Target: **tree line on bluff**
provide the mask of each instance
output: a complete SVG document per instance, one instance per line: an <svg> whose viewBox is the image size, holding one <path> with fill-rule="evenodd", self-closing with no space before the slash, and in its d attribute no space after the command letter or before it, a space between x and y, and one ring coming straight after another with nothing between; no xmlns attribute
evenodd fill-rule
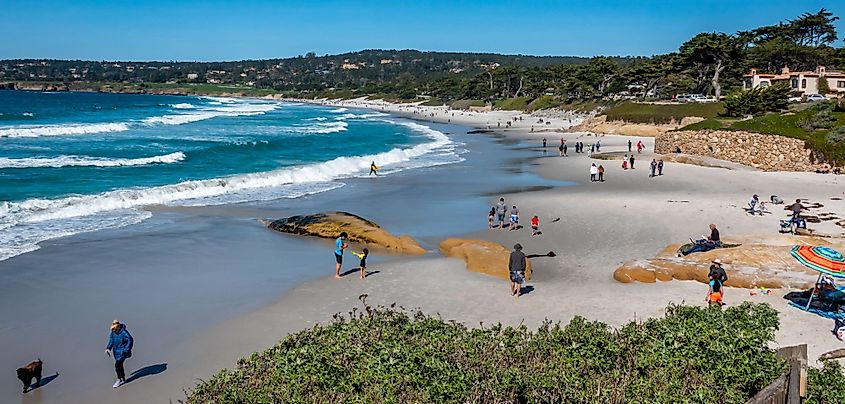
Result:
<svg viewBox="0 0 845 404"><path fill-rule="evenodd" d="M721 96L725 90L741 87L743 75L753 67L762 72L777 72L786 65L793 70L812 70L822 64L830 69L845 68L845 53L834 24L839 18L824 8L815 13L806 13L794 19L731 34L718 32L698 34L682 44L676 52L648 57L548 57L478 53L423 52L411 50L368 50L338 55L317 56L312 52L295 58L228 62L112 62L44 60L0 60L0 81L116 82L133 83L208 83L242 85L288 92L298 96L342 94L348 95L389 94L402 100L430 95L444 102L462 99L489 100L519 97L535 98L545 95L578 100L592 99L626 92L643 96L663 97L680 93L700 93Z"/></svg>

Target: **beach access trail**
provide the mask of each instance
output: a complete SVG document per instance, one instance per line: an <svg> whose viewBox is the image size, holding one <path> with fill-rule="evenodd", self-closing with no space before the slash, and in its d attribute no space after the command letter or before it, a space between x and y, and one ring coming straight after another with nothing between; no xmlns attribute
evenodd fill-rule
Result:
<svg viewBox="0 0 845 404"><path fill-rule="evenodd" d="M477 224L475 232L453 236L490 240L509 246L521 242L527 254L556 251L556 257L533 259L534 274L529 292L518 299L509 296L507 281L467 271L461 261L432 254L416 258L401 258L369 267L378 273L363 280L351 275L338 280L331 278L332 261L326 254L326 276L293 288L273 303L217 325L173 347L177 357L167 358L171 366L166 373L124 386L119 392L92 393L67 402L95 401L104 397L123 403L169 402L184 398L184 390L224 368L233 368L238 358L272 346L287 334L330 321L333 315L362 307L359 296L367 294L367 303L415 308L472 326L497 324L537 326L546 319L565 323L577 315L618 326L634 319L660 316L671 302L705 306L706 285L690 281L621 284L613 280L613 271L626 260L652 257L666 246L708 233L707 224L717 223L725 240L735 236L771 235L778 231L778 220L786 217L781 206L770 206L771 216L751 217L741 209L755 192L765 199L773 193L788 201L801 197L825 205L824 211L845 217L845 201L830 199L843 197L842 177L804 173L765 172L737 167L733 169L666 163L663 176L649 179L647 167L653 156L649 151L637 155L636 169L623 171L620 160L601 160L574 153L574 142L595 143L595 135L551 131L569 125L568 119L553 119L551 125L538 125L536 117L525 116L514 128L500 130L515 112L461 113L434 107L415 107L363 102L359 100L335 105L378 109L414 119L454 123L495 130L501 120L498 134L514 147L534 153L533 169L545 178L578 183L572 186L504 194L508 206L517 205L525 222L534 214L539 215L542 236L532 238L530 228L514 231L486 230L486 209L465 220ZM789 307L782 297L788 290L773 290L770 295L751 296L746 289L726 288L725 302L732 306L746 300L769 303L780 312L781 327L776 336L778 346L808 343L811 362L823 352L843 346L831 335L832 321ZM627 152L627 140L644 141L647 151L653 150L653 139L601 135L602 152ZM605 183L589 182L590 163L605 165ZM813 225L821 233L839 235L843 230L830 222ZM557 146L563 137L569 145L569 157L558 157ZM549 146L543 152L540 140L545 137ZM491 206L500 195L489 196ZM427 214L438 213L434 205ZM379 223L389 229L391 223Z"/></svg>

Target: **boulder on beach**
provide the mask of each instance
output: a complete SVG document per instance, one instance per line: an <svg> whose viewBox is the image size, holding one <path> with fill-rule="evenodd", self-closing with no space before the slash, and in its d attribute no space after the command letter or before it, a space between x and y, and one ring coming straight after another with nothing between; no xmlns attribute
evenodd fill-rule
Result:
<svg viewBox="0 0 845 404"><path fill-rule="evenodd" d="M818 274L802 265L789 254L793 245L830 245L829 241L818 237L772 236L773 237L736 239L730 241L742 244L732 248L719 248L705 252L695 253L681 257L676 256L679 245L670 245L654 258L633 260L626 262L615 271L613 276L615 280L624 283L638 282L653 283L657 281L692 280L707 284L710 264L713 260L720 259L729 278L725 286L744 288L811 288Z"/></svg>
<svg viewBox="0 0 845 404"><path fill-rule="evenodd" d="M262 221L268 228L285 233L335 239L342 232L347 232L349 242L365 245L370 248L376 248L406 254L420 255L426 252L414 239L408 236L397 236L392 234L373 222L356 215L345 212L327 212L317 214L296 216L270 221Z"/></svg>
<svg viewBox="0 0 845 404"><path fill-rule="evenodd" d="M439 247L441 253L446 256L458 258L464 260L469 271L481 273L497 277L502 279L509 280L508 263L511 250L500 244L488 241L454 238L450 238L443 241ZM526 280L530 280L532 271L531 262L527 259L526 272Z"/></svg>

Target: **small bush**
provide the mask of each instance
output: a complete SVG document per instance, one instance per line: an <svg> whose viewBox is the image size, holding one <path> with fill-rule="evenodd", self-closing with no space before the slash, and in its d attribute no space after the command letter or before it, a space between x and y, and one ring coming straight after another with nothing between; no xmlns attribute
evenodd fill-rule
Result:
<svg viewBox="0 0 845 404"><path fill-rule="evenodd" d="M825 135L825 139L828 143L832 144L836 144L845 141L845 126L837 126L831 130Z"/></svg>
<svg viewBox="0 0 845 404"><path fill-rule="evenodd" d="M826 108L818 112L798 121L796 125L809 132L822 129L827 129L833 127L836 122L836 118L831 113L830 109Z"/></svg>
<svg viewBox="0 0 845 404"><path fill-rule="evenodd" d="M787 108L788 104L788 97L791 90L787 83L780 83L764 88L755 88L734 93L728 96L725 103L725 115L735 117L740 117L748 115L759 115L768 112L776 112Z"/></svg>
<svg viewBox="0 0 845 404"><path fill-rule="evenodd" d="M806 404L839 404L845 401L845 374L837 361L824 361L822 369L808 368L808 384L807 395L804 402Z"/></svg>

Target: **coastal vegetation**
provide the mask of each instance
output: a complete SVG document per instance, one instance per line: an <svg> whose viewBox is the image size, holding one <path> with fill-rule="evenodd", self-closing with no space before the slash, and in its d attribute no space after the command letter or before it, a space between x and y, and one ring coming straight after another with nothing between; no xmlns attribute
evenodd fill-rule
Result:
<svg viewBox="0 0 845 404"><path fill-rule="evenodd" d="M686 117L694 117L713 118L724 112L724 103L695 103L673 104L653 104L629 102L624 102L613 106L603 112L610 121L623 121L637 123L643 123L660 124L672 122L679 122Z"/></svg>
<svg viewBox="0 0 845 404"><path fill-rule="evenodd" d="M785 372L786 366L768 346L778 327L777 312L766 304L745 303L728 309L670 306L663 318L631 322L619 328L575 316L566 326L547 322L536 329L495 325L472 328L418 312L367 306L343 316L337 315L332 323L290 335L273 347L240 360L235 369L223 371L196 386L187 399L189 403L354 402L558 402L743 403ZM836 365L829 365L810 374L811 383L841 382L845 380ZM811 385L811 396L820 403L831 397L825 386Z"/></svg>

